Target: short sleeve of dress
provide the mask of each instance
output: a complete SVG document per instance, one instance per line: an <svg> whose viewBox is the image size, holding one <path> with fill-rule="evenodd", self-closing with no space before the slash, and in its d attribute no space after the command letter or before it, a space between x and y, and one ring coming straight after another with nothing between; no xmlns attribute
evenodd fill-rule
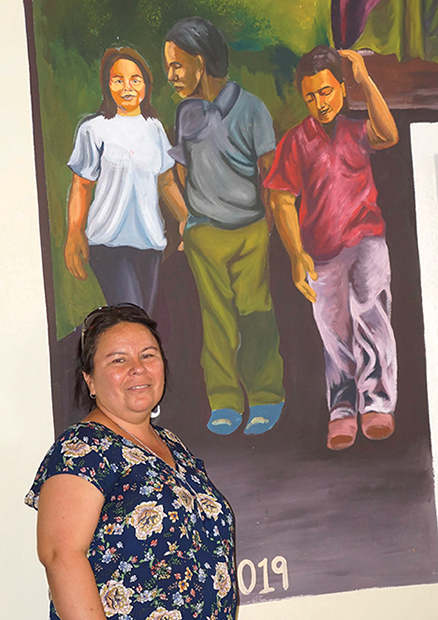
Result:
<svg viewBox="0 0 438 620"><path fill-rule="evenodd" d="M100 117L96 117L85 121L81 124L77 128L73 151L67 164L74 173L83 178L92 181L96 181L100 175L101 167L101 163L102 141L97 138L95 128L96 122Z"/></svg>
<svg viewBox="0 0 438 620"><path fill-rule="evenodd" d="M169 154L169 150L171 149L171 145L165 131L163 126L159 120L155 120L159 138L159 146L161 154L162 162L161 168L158 174L162 174L173 167L175 163L173 159Z"/></svg>
<svg viewBox="0 0 438 620"><path fill-rule="evenodd" d="M98 427L85 424L80 424L67 428L48 451L39 468L32 486L25 498L25 503L31 507L38 509L39 495L44 482L55 475L64 474L74 475L83 478L95 486L106 497L110 494L111 490L126 466L120 453L120 449L114 446L111 435L105 432L104 427Z"/></svg>
<svg viewBox="0 0 438 620"><path fill-rule="evenodd" d="M302 178L300 168L299 155L294 130L290 130L283 138L278 145L276 151L274 161L269 173L264 181L264 187L274 190L287 191L298 197L302 189Z"/></svg>
<svg viewBox="0 0 438 620"><path fill-rule="evenodd" d="M252 129L253 147L255 153L258 159L263 155L275 149L276 144L272 118L265 104L259 98L254 98L256 103L254 108L252 124Z"/></svg>

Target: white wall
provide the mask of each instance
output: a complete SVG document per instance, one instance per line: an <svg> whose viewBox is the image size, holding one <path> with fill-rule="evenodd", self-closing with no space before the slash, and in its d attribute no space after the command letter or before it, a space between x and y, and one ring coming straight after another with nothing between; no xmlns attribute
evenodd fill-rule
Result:
<svg viewBox="0 0 438 620"><path fill-rule="evenodd" d="M23 8L18 0L2 0L0 4L0 69L2 88L0 111L0 134L1 138L0 163L0 280L0 340L2 351L0 358L0 379L1 385L0 486L1 519L0 538L1 562L0 595L5 605L1 612L2 617L14 619L47 618L47 590L44 573L36 559L35 548L35 512L23 505L23 497L28 489L43 454L53 439L48 357L47 331L39 239L38 212L35 186L27 54Z"/></svg>
<svg viewBox="0 0 438 620"><path fill-rule="evenodd" d="M43 571L35 556L35 512L23 505L23 499L43 455L53 439L48 357L47 331L39 239L38 216L34 169L27 56L23 8L18 0L0 0L0 45L2 100L0 108L0 132L2 148L0 154L0 246L1 288L0 303L2 355L0 373L2 391L0 451L1 493L0 497L2 521L0 547L2 557L0 583L1 616L13 620L42 620L47 617L47 592ZM243 607L238 620L320 620L367 619L380 620L438 620L438 586L414 586L403 588L390 588L314 597L304 597ZM419 146L415 162L416 186L420 208L419 228L422 273L427 275L422 282L425 301L428 373L434 437L434 456L437 463L438 429L438 360L432 356L431 341L437 339L438 326L433 300L438 300L438 267L431 241L431 231L438 249L438 220L437 187L430 180L434 173L433 154L438 158L438 127L414 127L414 140ZM416 135L425 130L425 137Z"/></svg>
<svg viewBox="0 0 438 620"><path fill-rule="evenodd" d="M415 192L415 197L417 209L417 229L421 274L421 285L423 297L423 308L425 328L426 363L433 459L435 475L435 499L438 513L438 494L437 475L438 453L438 352L437 348L438 338L438 315L437 311L438 297L438 123L414 123L411 127ZM437 619L438 617L438 601L437 603Z"/></svg>

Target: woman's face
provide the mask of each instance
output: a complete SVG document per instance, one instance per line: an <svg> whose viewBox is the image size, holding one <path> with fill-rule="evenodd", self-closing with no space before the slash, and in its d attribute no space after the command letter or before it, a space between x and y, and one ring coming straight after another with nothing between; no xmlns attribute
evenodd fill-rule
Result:
<svg viewBox="0 0 438 620"><path fill-rule="evenodd" d="M109 87L113 98L118 108L118 114L123 115L137 115L141 113L140 105L146 95L146 86L140 69L137 64L130 60L126 59L120 59L115 62L111 68L110 73Z"/></svg>
<svg viewBox="0 0 438 620"><path fill-rule="evenodd" d="M112 327L105 331L98 339L96 351L94 358L94 370L92 375L83 375L92 394L96 394L96 405L105 413L109 413L128 422L141 422L150 412L160 400L163 393L165 380L164 371L164 364L157 341L151 333L143 324L124 322Z"/></svg>
<svg viewBox="0 0 438 620"><path fill-rule="evenodd" d="M204 62L201 56L194 56L186 52L180 48L173 42L166 42L164 49L164 59L167 78L181 98L194 97L200 95L200 85L204 70Z"/></svg>

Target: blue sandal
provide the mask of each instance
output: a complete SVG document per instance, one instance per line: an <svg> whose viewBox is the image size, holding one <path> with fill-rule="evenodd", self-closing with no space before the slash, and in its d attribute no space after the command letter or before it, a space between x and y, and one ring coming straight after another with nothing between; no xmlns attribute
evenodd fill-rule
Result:
<svg viewBox="0 0 438 620"><path fill-rule="evenodd" d="M275 404L255 405L250 407L250 415L249 420L244 431L244 434L249 435L253 434L256 435L261 434L272 429L279 419L285 402L284 401Z"/></svg>
<svg viewBox="0 0 438 620"><path fill-rule="evenodd" d="M240 425L242 421L242 415L233 409L225 408L220 408L212 411L209 421L207 425L208 429L214 433L221 435L228 435L234 432Z"/></svg>

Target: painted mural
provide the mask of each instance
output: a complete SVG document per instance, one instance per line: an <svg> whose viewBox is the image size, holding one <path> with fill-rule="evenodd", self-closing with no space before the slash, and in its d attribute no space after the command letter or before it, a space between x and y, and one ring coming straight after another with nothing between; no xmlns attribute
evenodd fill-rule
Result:
<svg viewBox="0 0 438 620"><path fill-rule="evenodd" d="M106 303L136 302L157 320L170 361L171 381L156 422L175 431L205 462L210 475L231 502L237 518L237 551L240 603L358 589L437 582L438 543L430 446L421 298L414 199L409 123L438 120L438 13L435 1L395 0L185 0L76 1L26 0L41 231L49 323L55 432L85 416L74 400L75 358L82 321L91 310Z"/></svg>

